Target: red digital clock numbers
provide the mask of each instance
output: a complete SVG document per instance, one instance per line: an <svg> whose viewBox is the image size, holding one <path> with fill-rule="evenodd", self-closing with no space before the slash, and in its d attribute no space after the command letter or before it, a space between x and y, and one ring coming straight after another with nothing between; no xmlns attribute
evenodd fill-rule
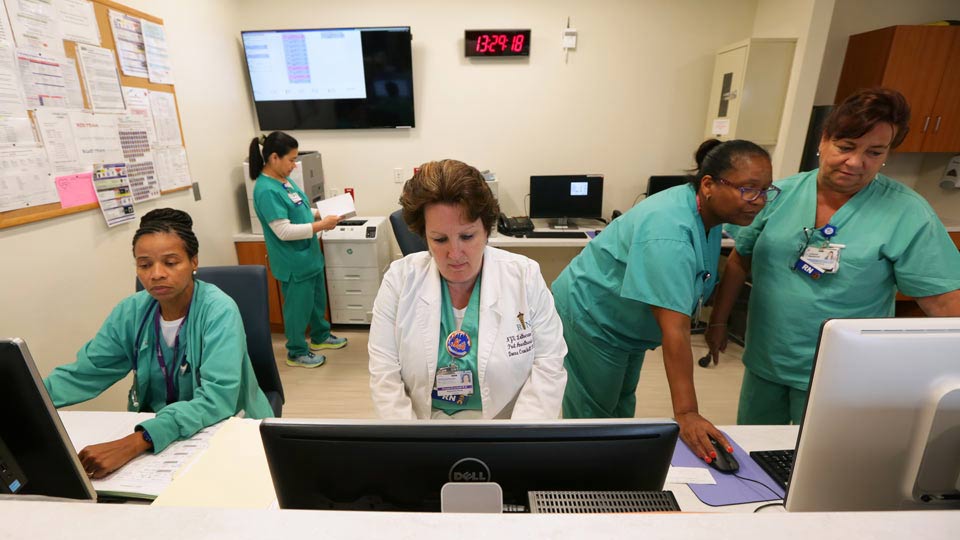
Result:
<svg viewBox="0 0 960 540"><path fill-rule="evenodd" d="M469 57L496 57L519 56L529 56L530 40L530 30L465 30L465 55Z"/></svg>

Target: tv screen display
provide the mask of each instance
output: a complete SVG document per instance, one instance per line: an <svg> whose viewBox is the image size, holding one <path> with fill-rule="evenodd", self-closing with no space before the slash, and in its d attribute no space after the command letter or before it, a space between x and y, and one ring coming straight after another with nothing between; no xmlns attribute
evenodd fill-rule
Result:
<svg viewBox="0 0 960 540"><path fill-rule="evenodd" d="M251 87L261 130L392 128L415 126L411 42L410 27L376 27L367 28L243 31L242 38Z"/></svg>

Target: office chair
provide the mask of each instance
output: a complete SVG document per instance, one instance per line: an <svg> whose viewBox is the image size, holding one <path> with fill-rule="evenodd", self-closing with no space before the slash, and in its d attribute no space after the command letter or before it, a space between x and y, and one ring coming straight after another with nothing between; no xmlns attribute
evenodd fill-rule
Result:
<svg viewBox="0 0 960 540"><path fill-rule="evenodd" d="M397 210L390 215L390 221L395 237L403 255L405 256L414 253L428 250L425 240L412 232L407 226L402 217L402 210Z"/></svg>
<svg viewBox="0 0 960 540"><path fill-rule="evenodd" d="M240 312L247 340L247 347L259 386L266 396L276 417L281 417L282 407L285 401L283 390L273 350L269 318L269 306L266 268L261 265L241 265L237 266L223 266L201 267L197 269L197 278L217 286L235 301ZM136 283L136 291L144 290L137 278Z"/></svg>

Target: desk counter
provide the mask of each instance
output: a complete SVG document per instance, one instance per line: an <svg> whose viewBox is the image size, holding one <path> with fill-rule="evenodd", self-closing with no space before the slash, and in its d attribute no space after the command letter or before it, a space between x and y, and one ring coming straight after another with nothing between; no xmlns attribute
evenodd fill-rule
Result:
<svg viewBox="0 0 960 540"><path fill-rule="evenodd" d="M101 540L105 538L135 538L139 540L168 540L172 535L182 540L198 538L228 538L232 540L279 538L361 538L404 539L454 538L458 540L500 538L632 538L678 540L712 538L761 539L839 539L860 538L880 539L925 538L953 538L960 529L960 511L811 514L657 515L562 515L542 516L526 515L317 512L284 510L248 510L181 508L159 508L131 505L37 502L6 502L0 505L0 522L4 523L2 537L27 539L68 538L75 540Z"/></svg>

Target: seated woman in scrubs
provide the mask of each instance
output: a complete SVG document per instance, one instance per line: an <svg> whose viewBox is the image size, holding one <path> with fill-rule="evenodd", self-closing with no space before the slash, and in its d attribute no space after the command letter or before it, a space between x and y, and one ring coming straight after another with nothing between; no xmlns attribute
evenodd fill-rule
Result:
<svg viewBox="0 0 960 540"><path fill-rule="evenodd" d="M709 296L715 284L723 223L749 224L768 201L776 197L768 152L750 141L705 141L695 153L697 167L688 184L665 190L642 201L606 227L563 271L552 287L569 351L564 362L569 376L563 403L564 418L633 417L635 410L637 384L645 351L662 346L665 368L671 392L673 409L683 440L695 454L709 462L716 456L710 438L730 447L717 428L699 414L693 379L693 359L690 336L691 316Z"/></svg>
<svg viewBox="0 0 960 540"><path fill-rule="evenodd" d="M827 118L819 145L819 168L778 181L782 196L766 207L752 224L738 232L736 246L727 263L712 312L707 337L715 361L726 346L726 324L733 304L748 273L753 276L743 360L745 367L738 412L739 424L798 424L801 420L821 324L827 318L893 316L896 290L915 298L925 313L932 316L960 316L960 254L930 204L913 190L879 173L891 151L903 141L908 132L909 106L898 91L872 88L850 96Z"/></svg>
<svg viewBox="0 0 960 540"><path fill-rule="evenodd" d="M563 342L561 323L537 263L525 257L486 246L499 212L497 201L477 169L457 160L424 163L404 186L400 201L408 228L425 239L429 251L411 254L389 266L375 301L368 346L371 393L378 416L393 419L557 419L566 379L562 361L567 349Z"/></svg>
<svg viewBox="0 0 960 540"><path fill-rule="evenodd" d="M243 411L248 418L272 417L272 409L259 387L246 349L246 337L237 304L217 287L194 278L198 264L198 243L189 214L175 209L155 209L144 215L132 241L137 276L145 290L125 298L114 308L95 337L80 350L74 363L58 367L43 381L56 408L90 400L133 371L134 376L128 399L128 411L157 413L155 417L137 425L134 432L118 440L88 446L79 452L80 461L91 478L102 478L146 451L159 452L176 440L188 438L204 428Z"/></svg>

